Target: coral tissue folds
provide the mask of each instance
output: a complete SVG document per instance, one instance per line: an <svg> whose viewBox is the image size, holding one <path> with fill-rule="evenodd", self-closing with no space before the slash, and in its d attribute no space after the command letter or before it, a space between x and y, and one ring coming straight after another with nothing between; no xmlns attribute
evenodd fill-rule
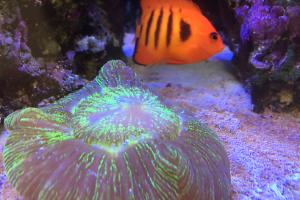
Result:
<svg viewBox="0 0 300 200"><path fill-rule="evenodd" d="M41 108L27 108L16 112L8 116L5 121L5 126L10 134L4 149L4 158L5 166L9 180L16 188L20 195L27 199L71 200L76 199L84 200L101 199L172 199L176 200L181 199L229 199L230 185L229 162L225 151L215 134L202 124L189 116L177 113L166 106L146 88L142 85L134 72L121 61L111 61L103 66L98 76L84 88L64 98L49 106Z"/></svg>

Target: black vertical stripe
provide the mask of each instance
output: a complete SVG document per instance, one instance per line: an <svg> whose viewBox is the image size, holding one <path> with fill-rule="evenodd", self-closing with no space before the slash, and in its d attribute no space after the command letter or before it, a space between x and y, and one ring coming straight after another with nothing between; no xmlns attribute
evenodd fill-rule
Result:
<svg viewBox="0 0 300 200"><path fill-rule="evenodd" d="M147 47L149 40L150 29L152 24L154 12L154 10L152 10L151 14L148 20L146 30L145 44Z"/></svg>
<svg viewBox="0 0 300 200"><path fill-rule="evenodd" d="M191 33L190 24L189 24L182 19L180 21L180 35L181 41L186 41L191 35Z"/></svg>
<svg viewBox="0 0 300 200"><path fill-rule="evenodd" d="M163 16L163 8L161 8L159 16L157 22L157 24L155 32L155 48L156 48L158 47L159 37L161 25Z"/></svg>
<svg viewBox="0 0 300 200"><path fill-rule="evenodd" d="M141 24L140 27L139 33L139 37L141 37L143 29L143 24Z"/></svg>
<svg viewBox="0 0 300 200"><path fill-rule="evenodd" d="M141 24L140 27L139 33L137 38L136 38L134 50L133 56L133 60L137 63L135 60L135 57L137 53L137 49L139 46L139 42L141 35L143 31L143 24Z"/></svg>
<svg viewBox="0 0 300 200"><path fill-rule="evenodd" d="M170 14L168 18L167 30L166 39L166 44L168 48L171 42L171 38L173 26L173 12L171 7L170 9Z"/></svg>

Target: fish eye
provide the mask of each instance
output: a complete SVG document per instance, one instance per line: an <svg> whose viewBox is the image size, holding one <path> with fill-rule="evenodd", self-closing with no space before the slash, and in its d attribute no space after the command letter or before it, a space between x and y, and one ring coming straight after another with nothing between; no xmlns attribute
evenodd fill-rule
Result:
<svg viewBox="0 0 300 200"><path fill-rule="evenodd" d="M218 33L214 32L213 32L211 33L210 34L210 38L213 40L218 40Z"/></svg>

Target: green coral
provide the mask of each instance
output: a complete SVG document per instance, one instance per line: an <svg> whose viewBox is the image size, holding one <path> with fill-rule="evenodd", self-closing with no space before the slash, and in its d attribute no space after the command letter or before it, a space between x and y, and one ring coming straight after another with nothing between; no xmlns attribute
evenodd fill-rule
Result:
<svg viewBox="0 0 300 200"><path fill-rule="evenodd" d="M199 122L186 115L176 113L161 103L159 99L143 86L137 78L135 73L121 61L112 61L104 65L97 78L82 89L58 101L52 105L40 109L36 108L27 108L16 112L7 117L5 121L5 127L10 133L4 149L4 163L8 178L12 184L25 199L67 200L116 199L136 200L145 199L169 200L188 199L229 199L230 185L229 162L225 151L216 135L208 128Z"/></svg>

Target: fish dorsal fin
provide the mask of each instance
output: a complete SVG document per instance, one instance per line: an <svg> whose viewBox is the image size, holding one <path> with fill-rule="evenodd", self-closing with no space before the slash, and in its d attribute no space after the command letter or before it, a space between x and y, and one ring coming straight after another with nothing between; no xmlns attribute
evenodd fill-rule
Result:
<svg viewBox="0 0 300 200"><path fill-rule="evenodd" d="M141 81L140 80L137 76L135 72L122 61L120 60L111 60L104 64L95 80L100 87L100 88L107 87L122 87L120 86L127 87L142 87Z"/></svg>

